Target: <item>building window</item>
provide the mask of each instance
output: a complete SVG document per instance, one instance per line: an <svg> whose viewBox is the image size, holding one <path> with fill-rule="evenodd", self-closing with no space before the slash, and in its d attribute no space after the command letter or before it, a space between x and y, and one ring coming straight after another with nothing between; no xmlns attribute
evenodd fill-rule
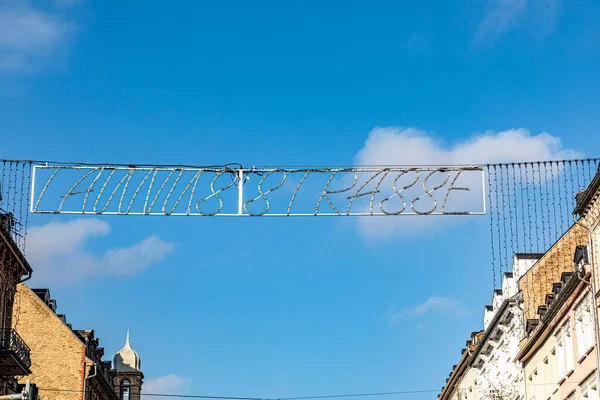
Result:
<svg viewBox="0 0 600 400"><path fill-rule="evenodd" d="M553 376L553 372L551 369L549 362L549 356L545 357L541 366L540 380L539 385L540 383L540 391L542 394L542 398L546 399L549 397L548 394L551 385L555 384L556 380L551 376Z"/></svg>
<svg viewBox="0 0 600 400"><path fill-rule="evenodd" d="M121 383L121 394L120 399L123 400L129 400L130 398L130 381L126 379L124 379Z"/></svg>
<svg viewBox="0 0 600 400"><path fill-rule="evenodd" d="M594 344L594 340L592 312L592 307L589 295L587 295L575 311L576 319L577 350L578 358L581 359L585 354Z"/></svg>
<svg viewBox="0 0 600 400"><path fill-rule="evenodd" d="M574 361L573 346L569 322L565 323L555 335L557 344L556 345L556 359L558 378L561 381L567 374L573 370L574 366Z"/></svg>
<svg viewBox="0 0 600 400"><path fill-rule="evenodd" d="M560 379L559 377L558 379L557 366L556 368L557 363L556 348L555 348L553 349L552 349L550 354L548 358L548 367L547 365L548 371L549 381L554 384L556 384Z"/></svg>
<svg viewBox="0 0 600 400"><path fill-rule="evenodd" d="M559 380L565 377L566 373L565 368L565 353L564 348L563 341L562 337L557 337L556 358L557 376Z"/></svg>
<svg viewBox="0 0 600 400"><path fill-rule="evenodd" d="M583 400L599 400L597 386L596 375L594 374L580 387L581 391Z"/></svg>
<svg viewBox="0 0 600 400"><path fill-rule="evenodd" d="M537 378L538 374L537 369L535 369L532 375L530 375L529 379L531 383L532 389L533 398L538 398L539 394L540 386L539 388Z"/></svg>
<svg viewBox="0 0 600 400"><path fill-rule="evenodd" d="M565 354L566 366L567 374L574 369L573 341L571 335L571 331L569 322L563 328L565 348Z"/></svg>

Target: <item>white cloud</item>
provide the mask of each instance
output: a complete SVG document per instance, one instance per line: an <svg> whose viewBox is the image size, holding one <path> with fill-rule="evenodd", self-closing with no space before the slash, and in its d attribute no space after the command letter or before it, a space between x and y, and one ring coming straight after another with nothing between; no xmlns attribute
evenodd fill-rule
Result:
<svg viewBox="0 0 600 400"><path fill-rule="evenodd" d="M93 218L83 218L65 222L58 222L54 221L40 226L33 226L28 233L27 246L27 257L34 270L33 281L45 283L60 281L73 281L86 276L105 275L127 276L139 272L153 264L161 262L174 248L174 244L163 241L154 235L149 236L139 242L127 247L109 249L98 255L94 254L87 249L86 245L91 238L105 236L110 233L110 225L103 221Z"/></svg>
<svg viewBox="0 0 600 400"><path fill-rule="evenodd" d="M483 17L479 24L475 35L474 42L479 45L487 43L492 43L503 35L523 24L532 25L537 33L545 34L553 27L556 22L560 0L488 0L485 4L486 9Z"/></svg>
<svg viewBox="0 0 600 400"><path fill-rule="evenodd" d="M65 18L64 13L56 10L47 10L33 6L28 0L7 0L0 5L0 72L13 72L24 73L39 68L43 62L58 52L74 31L74 25Z"/></svg>
<svg viewBox="0 0 600 400"><path fill-rule="evenodd" d="M413 318L422 317L430 313L435 313L439 315L450 317L464 317L468 315L468 311L463 303L449 296L431 296L424 302L411 308L405 309L398 309L394 304L384 313L383 318L387 321L390 326L394 326L402 321Z"/></svg>
<svg viewBox="0 0 600 400"><path fill-rule="evenodd" d="M185 394L189 388L189 381L185 378L172 374L145 380L142 389L142 394ZM144 395L143 398L151 398L155 396Z"/></svg>
<svg viewBox="0 0 600 400"><path fill-rule="evenodd" d="M357 165L421 165L425 164L448 165L461 165L521 161L534 161L579 157L579 152L563 148L560 138L552 136L544 132L534 136L527 129L512 129L496 133L491 131L480 134L476 134L471 138L452 146L446 146L434 137L431 133L413 128L391 127L377 127L370 132L364 146L358 153L355 159Z"/></svg>
<svg viewBox="0 0 600 400"><path fill-rule="evenodd" d="M577 151L565 148L559 138L544 132L534 135L524 129L511 129L499 132L488 131L482 134L476 134L464 141L449 146L435 138L433 134L414 128L390 127L377 127L370 132L364 146L355 156L355 164L360 165L462 165L566 159L581 157ZM362 234L369 239L389 237L395 234L407 235L436 233L450 224L463 221L465 217L457 216L420 216L416 217L401 216L397 217L365 218L357 220ZM481 202L480 196L475 196L477 186L466 185L474 189L470 198L464 200L464 210L474 206L473 201ZM460 185L465 185L463 180Z"/></svg>

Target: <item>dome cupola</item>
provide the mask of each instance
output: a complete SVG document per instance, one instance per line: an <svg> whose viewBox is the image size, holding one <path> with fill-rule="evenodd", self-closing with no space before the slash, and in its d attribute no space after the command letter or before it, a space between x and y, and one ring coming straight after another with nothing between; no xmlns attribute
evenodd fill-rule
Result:
<svg viewBox="0 0 600 400"><path fill-rule="evenodd" d="M139 356L135 350L130 347L130 338L129 331L128 329L125 346L121 350L115 354L114 359L114 367L117 372L123 372L140 371L141 365L141 361Z"/></svg>

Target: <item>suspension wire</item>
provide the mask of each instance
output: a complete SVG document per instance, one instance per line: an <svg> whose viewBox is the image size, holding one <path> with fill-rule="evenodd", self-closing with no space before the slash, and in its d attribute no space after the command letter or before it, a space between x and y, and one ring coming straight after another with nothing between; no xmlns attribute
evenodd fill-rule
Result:
<svg viewBox="0 0 600 400"><path fill-rule="evenodd" d="M548 163L544 162L544 172L546 179L547 192L548 212L551 214L549 220L549 230L551 234L550 241L551 244L555 242L557 238L559 233L557 221L556 202L555 187L554 176L551 170L549 174ZM552 168L552 164L550 162L550 168ZM552 207L552 211L551 213L550 207Z"/></svg>
<svg viewBox="0 0 600 400"><path fill-rule="evenodd" d="M32 165L20 161L10 160L0 160L0 214L3 220L4 229L6 229L15 242L18 248L24 251L26 240L26 226L28 222L29 201L32 172Z"/></svg>
<svg viewBox="0 0 600 400"><path fill-rule="evenodd" d="M500 217L500 213L498 210L496 213L498 237L498 246L499 254L503 255L502 254L502 238L500 224L501 226ZM498 191L498 185L499 185L497 177L498 177L497 170L497 166L494 166L495 188L496 188L495 193L496 207L499 208L500 202L499 204ZM501 256L499 265L500 275L502 272L502 260L503 256ZM496 288L495 283L496 285L495 276L494 278L494 288Z"/></svg>
<svg viewBox="0 0 600 400"><path fill-rule="evenodd" d="M490 230L492 253L492 271L494 287L498 283L497 278L512 267L511 255L520 251L539 252L546 251L571 225L570 214L576 193L583 189L595 176L600 158L524 162L518 163L475 164L470 166L484 168L487 172ZM32 172L35 165L94 166L135 168L140 167L158 167L224 169L228 172L245 167L238 163L215 165L195 165L175 164L171 165L131 164L97 164L77 162L60 163L48 161L28 160L12 160L0 159L2 167L0 185L0 207L6 212L12 213L15 221L13 236L21 248L25 248L30 205ZM375 165L350 165L349 168L372 167L384 167ZM323 167L331 171L333 166Z"/></svg>
<svg viewBox="0 0 600 400"><path fill-rule="evenodd" d="M554 227L553 231L555 236L551 242L554 242L559 234L563 231L561 230L558 224L557 213L557 199L555 181L555 177L553 169L553 164L550 162L549 164L550 168L551 190L552 200L551 202L553 211L552 213L553 217ZM548 174L548 170L546 167L546 174Z"/></svg>
<svg viewBox="0 0 600 400"><path fill-rule="evenodd" d="M7 191L7 211L11 209L12 186L13 165L13 164L12 160L9 164L8 186Z"/></svg>
<svg viewBox="0 0 600 400"><path fill-rule="evenodd" d="M550 184L547 170L547 166L545 162L542 164L543 168L543 174L544 176L543 181L544 185L545 203L541 206L545 205L546 211L546 222L548 233L548 246L551 246L554 242L553 238L555 237L555 233L553 234L552 224L552 220L550 198L551 193ZM544 251L548 250L545 247ZM540 169L540 174L542 171Z"/></svg>
<svg viewBox="0 0 600 400"><path fill-rule="evenodd" d="M590 182L592 178L591 173L590 163L589 159L583 161L584 166L583 164L585 178L584 183L586 187L589 182ZM585 165L587 165L587 170L585 169Z"/></svg>
<svg viewBox="0 0 600 400"><path fill-rule="evenodd" d="M6 179L6 161L2 161L2 179L0 187L0 207L1 209L4 204L5 200L3 191L7 189L6 188L5 177Z"/></svg>
<svg viewBox="0 0 600 400"><path fill-rule="evenodd" d="M509 223L510 237L510 242L509 257L507 260L507 273L510 266L510 260L512 259L511 255L516 251L514 239L515 236L513 228L513 215L511 193L511 186L514 192L514 184L511 184L509 170L509 166L507 165L505 166L506 172L506 176L507 192L506 194L508 202Z"/></svg>
<svg viewBox="0 0 600 400"><path fill-rule="evenodd" d="M142 392L140 396L170 397L189 398L223 400L313 400L339 398L366 397L379 396L388 396L425 393L440 392L440 389L418 389L414 390L408 390L380 392L348 393L325 395L298 396L280 397L259 397L227 396L198 395L188 394L158 393L146 393ZM39 391L74 393L84 393L90 391L78 389L66 389L38 387ZM558 382L546 382L542 383L531 383L516 385L512 385L516 387L535 386L557 386ZM562 382L569 384L579 384L579 381L566 381Z"/></svg>
<svg viewBox="0 0 600 400"><path fill-rule="evenodd" d="M581 186L579 174L578 161L575 161L576 175L577 181L577 185L576 194L581 190Z"/></svg>
<svg viewBox="0 0 600 400"><path fill-rule="evenodd" d="M570 204L576 196L575 186L575 181L573 177L573 168L572 163L573 162L569 161L569 174L571 182L571 186L570 184L571 190L571 195L569 199L568 198Z"/></svg>
<svg viewBox="0 0 600 400"><path fill-rule="evenodd" d="M515 163L511 164L513 184L512 183L513 194L513 198L515 205L515 238L516 248L513 249L513 253L519 252L519 228L517 222L519 218L518 215L518 207L517 194L518 194L516 186L517 186L516 172Z"/></svg>
<svg viewBox="0 0 600 400"><path fill-rule="evenodd" d="M75 161L57 161L45 160L25 159L23 160L11 160L26 163L31 163L41 165L60 165L81 166L130 167L187 168L195 168L199 169L206 168L223 168L228 167L232 169L244 168L243 169L251 168L240 163L212 164L160 164L138 163L108 163L106 162L98 163ZM409 168L428 167L455 167L466 166L465 164L398 164L394 165L388 164L331 164L326 166L320 165L254 165L253 168L271 168L275 169L298 168L344 168L367 167L377 168L390 167L405 167ZM497 165L505 165L508 163L497 163L493 164L479 163L472 163L467 165L473 167L487 167ZM538 162L549 161L547 160L529 160L528 162L533 164ZM565 159L560 161L582 161L587 159ZM598 161L600 158L594 158L590 160ZM0 159L0 161L12 161L7 159Z"/></svg>
<svg viewBox="0 0 600 400"><path fill-rule="evenodd" d="M544 212L544 200L542 186L542 182L543 182L541 174L541 168L540 163L537 163L537 169L538 177L539 181L537 187L538 187L540 203L539 202L541 224L542 232L542 246L541 251L543 252L547 250L546 238L546 234Z"/></svg>
<svg viewBox="0 0 600 400"><path fill-rule="evenodd" d="M588 181L585 164L586 164L586 161L582 159L580 168L578 169L581 171L582 177L582 182L581 180L582 185L580 189L581 190L586 187L586 182Z"/></svg>
<svg viewBox="0 0 600 400"><path fill-rule="evenodd" d="M212 399L215 400L313 400L339 398L366 397L400 395L426 393L439 392L439 389L424 389L420 390L413 390L397 391L383 392L361 393L336 394L330 395L303 396L293 397L247 397L225 396L195 395L161 393L140 393L141 396L167 397L184 398ZM73 393L84 393L84 390L72 389L59 389L38 387L38 391L45 391Z"/></svg>
<svg viewBox="0 0 600 400"><path fill-rule="evenodd" d="M435 168L452 167L466 167L464 166L485 168L502 165L511 165L511 163L494 163L490 164L482 163L456 164L350 164L310 165L256 165L250 166L235 162L222 164L161 164L157 163L153 164L149 163L114 163L104 162L100 163L73 161L59 161L26 159L16 160L0 159L1 162L8 162L29 163L38 165L53 166L79 166L118 167L133 168L137 167L144 168L148 167L165 168L182 168L203 169L224 168L237 169L241 168L246 169L256 168L281 169L306 169L357 168L380 168L391 167L408 168L431 167ZM572 159L553 160L557 162L577 162L590 161L599 162L600 158ZM549 160L531 160L522 163L534 164L544 162Z"/></svg>
<svg viewBox="0 0 600 400"><path fill-rule="evenodd" d="M500 276L499 277L501 283L503 275L503 272L507 271L508 267L508 261L510 258L510 253L511 249L509 248L507 232L506 231L507 227L506 214L506 200L505 186L506 184L504 178L503 166L501 164L500 169L500 181L501 187L502 209L502 226L504 238L504 252L506 257L504 261L504 266L501 262ZM508 192L508 186L507 189Z"/></svg>
<svg viewBox="0 0 600 400"><path fill-rule="evenodd" d="M581 162L581 167L579 166L580 162L576 162L576 167L578 182L577 192L576 194L580 192L583 188L585 183L585 177L584 173L583 162ZM579 175L581 174L581 180L579 176Z"/></svg>
<svg viewBox="0 0 600 400"><path fill-rule="evenodd" d="M554 242L554 238L556 237L556 230L553 235L553 230L551 225L551 221L550 190L550 184L548 180L553 178L548 176L547 165L545 161L542 165L544 174L543 180L545 196L545 203L546 204L542 203L542 210L545 204L547 219L546 219L548 234L548 247L544 246L543 252L547 252ZM548 268L543 268L544 274L545 285L544 287L546 292L548 287L552 284L552 274L548 272ZM544 303L545 293L540 293L541 298L539 300L535 305L538 306ZM542 170L540 165L540 167L540 177Z"/></svg>
<svg viewBox="0 0 600 400"><path fill-rule="evenodd" d="M529 185L529 179L528 174L529 164L525 163L525 174L527 185L526 190L527 200L528 220L529 242L530 246L529 251L532 252L534 248L533 243L532 220L531 209L531 203ZM536 234L536 238L537 240L537 236Z"/></svg>
<svg viewBox="0 0 600 400"><path fill-rule="evenodd" d="M526 220L525 213L525 207L524 203L525 195L524 196L525 191L523 183L523 179L522 164L518 162L519 174L519 184L521 192L521 205L522 211L521 215L523 230L523 248L526 252L527 246L527 241L528 237L527 232L525 221Z"/></svg>
<svg viewBox="0 0 600 400"><path fill-rule="evenodd" d="M533 180L532 185L532 191L534 211L534 217L532 222L536 223L535 224L536 244L536 251L538 251L540 247L540 240L539 229L537 225L538 214L537 209L538 202L536 196L535 170L532 164L532 176Z"/></svg>
<svg viewBox="0 0 600 400"><path fill-rule="evenodd" d="M569 205L572 200L573 195L572 190L574 183L572 172L572 166L571 162L569 162L567 167L567 164L565 164L565 189L566 208L568 212L569 206ZM569 183L569 188L571 188L571 192L568 191L567 184L567 180ZM568 168L568 177L567 174L567 168Z"/></svg>
<svg viewBox="0 0 600 400"><path fill-rule="evenodd" d="M26 248L26 243L28 227L29 216L31 188L32 178L32 164L30 161L28 164L29 167L28 170L27 186L27 193L25 199L26 204L25 211L25 223L23 229L24 232L23 237L23 251L25 254Z"/></svg>
<svg viewBox="0 0 600 400"><path fill-rule="evenodd" d="M559 162L557 161L556 163L557 173L556 175L557 179L558 197L560 222L560 231L562 232L566 231L566 229L564 221L564 215L562 202L561 183L560 179L561 173L560 167L559 166Z"/></svg>
<svg viewBox="0 0 600 400"><path fill-rule="evenodd" d="M496 274L495 267L497 262L495 252L494 238L493 223L493 215L495 207L493 206L492 199L492 192L496 190L492 184L491 172L492 174L492 170L488 165L487 169L488 183L488 198L490 206L489 207L490 216L489 220L492 257L491 263L492 267L493 283L493 289L497 288L496 287Z"/></svg>
<svg viewBox="0 0 600 400"><path fill-rule="evenodd" d="M595 176L593 168L598 166L600 159L587 159L583 160L560 160L503 164L491 164L486 166L488 174L488 190L490 234L492 257L492 271L494 287L498 283L497 279L512 266L512 254L520 252L545 253L571 226L571 211L575 205L576 194L585 188ZM545 270L538 279L549 288L552 280L556 278L551 270ZM563 240L574 245L575 238L570 237ZM537 302L544 299L531 298ZM569 263L568 256L563 261Z"/></svg>
<svg viewBox="0 0 600 400"><path fill-rule="evenodd" d="M24 177L25 179L25 164L18 164L21 168L21 182L20 187L19 212L18 217L19 221L21 221L23 217L23 204L24 200L23 198L26 191L24 186L25 182ZM19 240L19 246L22 250L24 247L24 243L25 237L24 235L20 235L18 236Z"/></svg>

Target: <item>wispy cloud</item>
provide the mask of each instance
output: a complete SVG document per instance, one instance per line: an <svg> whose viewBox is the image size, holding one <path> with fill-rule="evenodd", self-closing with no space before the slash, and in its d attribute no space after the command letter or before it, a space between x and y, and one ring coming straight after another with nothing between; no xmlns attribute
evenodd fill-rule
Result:
<svg viewBox="0 0 600 400"><path fill-rule="evenodd" d="M370 132L363 147L355 156L355 165L461 165L565 159L581 157L579 152L564 147L560 138L544 132L535 135L525 129L511 129L499 132L488 131L482 134L475 134L470 138L452 145L447 145L436 138L432 133L414 128L392 127L377 127ZM464 217L443 217L443 221L436 216L425 216L414 218L400 216L396 218L366 218L357 220L358 227L366 239L388 238L397 235L422 235L436 233L459 221L464 221ZM480 196L469 196L462 205L466 210L473 206L469 201L481 202ZM476 188L481 186L479 177L479 186L471 185L465 186Z"/></svg>
<svg viewBox="0 0 600 400"><path fill-rule="evenodd" d="M87 249L87 244L91 238L105 236L110 233L110 225L101 220L93 218L87 219L83 218L65 222L50 222L44 225L31 227L27 243L27 256L34 269L33 281L46 284L50 282L73 281L88 276L108 275L125 276L138 273L152 265L160 262L174 250L174 244L161 240L155 235L151 235L138 242L128 246L109 249L100 254L95 254Z"/></svg>
<svg viewBox="0 0 600 400"><path fill-rule="evenodd" d="M407 40L406 45L407 48L415 50L425 50L431 47L431 43L428 39L424 37L419 34L415 33L410 36Z"/></svg>
<svg viewBox="0 0 600 400"><path fill-rule="evenodd" d="M468 315L468 311L465 305L460 301L449 296L431 296L424 302L410 308L402 309L398 309L395 304L389 307L384 314L383 317L390 326L394 326L402 321L425 316L427 314L436 314L451 317L464 317Z"/></svg>
<svg viewBox="0 0 600 400"><path fill-rule="evenodd" d="M493 43L505 34L512 30L522 26L532 27L534 31L540 34L545 34L553 28L556 22L560 5L560 0L488 0L485 4L485 12L483 17L478 26L474 39L475 45L483 45Z"/></svg>
<svg viewBox="0 0 600 400"><path fill-rule="evenodd" d="M75 25L66 17L65 6L72 3L64 3L59 7L46 9L34 5L26 0L8 0L0 3L0 73L27 73L41 68L49 59L58 54L75 30Z"/></svg>
<svg viewBox="0 0 600 400"><path fill-rule="evenodd" d="M464 305L460 301L447 297L432 296L423 303L414 308L414 315L422 315L431 312L438 312L445 315L458 316L462 316L466 315L467 311Z"/></svg>
<svg viewBox="0 0 600 400"><path fill-rule="evenodd" d="M144 382L142 390L142 394L186 394L189 389L189 380L177 375L172 374L155 378L147 379ZM145 395L144 397L160 399L160 397L151 396Z"/></svg>

